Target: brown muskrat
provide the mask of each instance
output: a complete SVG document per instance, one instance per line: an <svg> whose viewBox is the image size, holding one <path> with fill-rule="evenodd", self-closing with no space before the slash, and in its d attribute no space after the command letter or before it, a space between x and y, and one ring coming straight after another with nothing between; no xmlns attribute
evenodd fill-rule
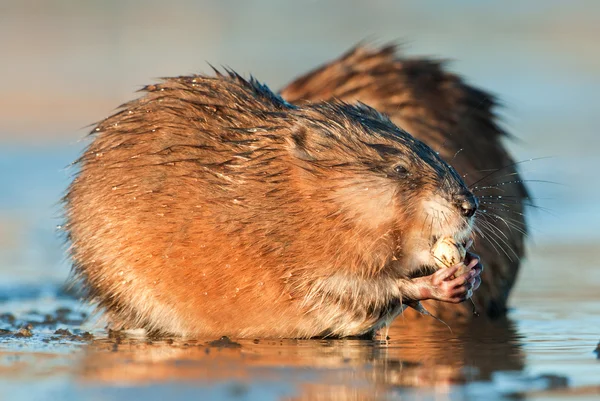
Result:
<svg viewBox="0 0 600 401"><path fill-rule="evenodd" d="M394 123L433 148L462 175L482 205L477 212L476 240L473 249L485 263L486 268L482 275L482 287L472 298L478 310L491 317L503 316L506 312L508 297L515 281L524 252L524 240L527 229L523 211L528 195L517 170L517 165L500 141L511 136L498 126L496 114L497 102L491 94L467 84L458 76L445 71L443 62L437 60L399 57L394 44L378 48L357 46L339 58L297 79L281 91L282 98L295 104L334 99L352 103L360 101L387 115ZM472 316L472 305L465 303L458 306L430 301L425 304L434 314L450 321L458 315L467 319Z"/></svg>
<svg viewBox="0 0 600 401"><path fill-rule="evenodd" d="M171 78L145 88L145 94L95 126L93 141L78 160L79 172L65 196L68 235L75 272L82 279L92 299L108 312L112 328L142 328L161 333L195 336L280 337L347 336L371 335L398 315L406 304L431 299L452 303L462 302L480 283L481 264L476 256L469 253L463 263L471 268L454 279L458 266L434 272L431 248L438 238L451 237L461 244L470 239L478 202L457 172L432 149L393 124L388 118L364 104L353 105L336 101L293 106L254 80L247 81L231 71L224 75Z"/></svg>

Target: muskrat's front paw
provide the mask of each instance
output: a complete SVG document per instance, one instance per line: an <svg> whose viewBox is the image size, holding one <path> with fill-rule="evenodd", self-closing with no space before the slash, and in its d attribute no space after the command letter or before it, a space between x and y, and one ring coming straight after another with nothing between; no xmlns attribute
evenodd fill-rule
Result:
<svg viewBox="0 0 600 401"><path fill-rule="evenodd" d="M469 280L469 282L472 286L472 292L478 289L481 283L481 279L480 275L484 268L480 260L479 256L470 252L467 252L464 262L463 262L466 267L466 271L471 273L472 277Z"/></svg>
<svg viewBox="0 0 600 401"><path fill-rule="evenodd" d="M425 298L432 299L450 303L460 303L471 297L474 290L478 288L480 284L479 274L481 273L482 267L479 262L479 258L472 254L470 258L465 260L465 264L461 263L452 267L438 270L437 272L429 276L420 278L424 280L425 290ZM455 277L453 276L461 270L466 271Z"/></svg>

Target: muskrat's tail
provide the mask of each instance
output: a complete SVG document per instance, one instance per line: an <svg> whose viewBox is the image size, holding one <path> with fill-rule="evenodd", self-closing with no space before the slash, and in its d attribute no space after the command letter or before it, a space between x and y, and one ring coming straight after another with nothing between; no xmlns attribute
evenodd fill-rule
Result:
<svg viewBox="0 0 600 401"><path fill-rule="evenodd" d="M473 193L479 197L481 206L476 218L476 231L481 240L476 241L474 252L480 255L485 268L480 289L472 296L477 308L492 317L505 315L508 295L515 281L524 252L524 240L527 230L523 209L528 196L514 161L501 143L502 137L511 137L498 125L496 111L498 104L494 96L466 83L458 76L446 71L444 61L424 58L404 58L399 55L395 45L372 47L358 45L339 58L298 78L281 91L281 96L292 104L336 99L350 103L362 102L388 115L393 122L434 149L461 174ZM469 304L456 305L430 302L437 314L452 317L458 313L467 320L473 315Z"/></svg>

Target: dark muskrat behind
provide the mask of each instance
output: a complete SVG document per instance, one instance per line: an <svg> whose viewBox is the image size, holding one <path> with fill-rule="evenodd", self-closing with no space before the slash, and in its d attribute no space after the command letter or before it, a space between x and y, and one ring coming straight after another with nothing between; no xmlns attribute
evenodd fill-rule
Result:
<svg viewBox="0 0 600 401"><path fill-rule="evenodd" d="M91 298L107 311L112 328L143 327L156 332L200 336L230 335L234 336L295 337L369 335L399 314L406 302L431 299L454 303L464 301L470 288L478 285L478 268L451 280L452 271L432 273L431 245L440 237L452 237L464 244L471 236L477 201L455 170L428 146L404 132L371 107L335 102L308 103L299 107L288 103L254 80L246 81L231 71L225 75L177 77L146 87L144 96L123 106L120 111L97 125L92 142L78 161L79 172L65 196L68 237L75 271L87 287Z"/></svg>

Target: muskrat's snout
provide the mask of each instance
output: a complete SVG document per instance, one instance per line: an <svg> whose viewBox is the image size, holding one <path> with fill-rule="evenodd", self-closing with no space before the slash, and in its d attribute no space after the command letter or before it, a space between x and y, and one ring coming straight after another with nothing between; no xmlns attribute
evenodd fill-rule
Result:
<svg viewBox="0 0 600 401"><path fill-rule="evenodd" d="M479 202L476 196L475 196L469 191L464 191L464 192L454 195L454 203L459 209L461 213L464 217L469 218L473 216L477 210L479 206Z"/></svg>

